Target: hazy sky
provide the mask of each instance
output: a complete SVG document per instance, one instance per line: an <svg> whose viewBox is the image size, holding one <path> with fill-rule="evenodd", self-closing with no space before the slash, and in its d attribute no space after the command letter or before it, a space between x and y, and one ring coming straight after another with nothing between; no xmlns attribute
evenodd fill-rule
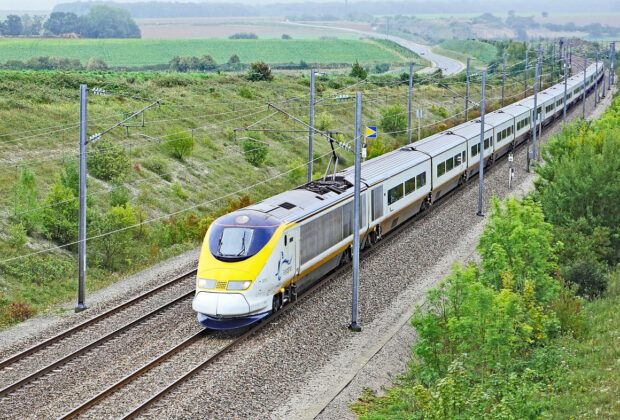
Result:
<svg viewBox="0 0 620 420"><path fill-rule="evenodd" d="M18 10L22 11L29 10L51 10L57 3L65 3L75 1L73 0L0 0L0 10ZM203 2L244 3L252 4L261 3L298 3L304 0L159 0L162 1L193 2L198 3ZM146 0L117 0L117 2L131 2L144 1ZM312 0L313 2L330 1L335 1L333 0ZM356 0L349 0L349 2L353 2Z"/></svg>

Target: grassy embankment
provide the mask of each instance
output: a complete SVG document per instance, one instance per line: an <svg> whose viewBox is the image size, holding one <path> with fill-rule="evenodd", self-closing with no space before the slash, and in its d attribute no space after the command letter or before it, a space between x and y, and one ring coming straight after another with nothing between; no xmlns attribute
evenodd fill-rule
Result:
<svg viewBox="0 0 620 420"><path fill-rule="evenodd" d="M234 54L238 55L243 64L261 60L269 64L298 62L303 59L306 63L338 63L351 64L357 60L364 65L378 63L403 63L416 58L411 53L386 43L380 44L374 41L356 40L309 40L241 39L237 40L221 39L29 39L6 38L0 40L0 62L11 60L26 60L31 57L42 56L51 56L77 58L84 64L92 57L101 57L110 67L129 68L167 64L173 56L200 56L208 54L219 64L225 63Z"/></svg>
<svg viewBox="0 0 620 420"><path fill-rule="evenodd" d="M75 241L77 224L76 173L78 90L80 83L151 100L162 98L162 105L147 111L145 127L131 127L127 138L125 128L117 128L90 147L89 180L89 237L161 216L153 223L89 242L89 267L87 291L93 291L132 273L198 245L210 221L222 211L244 204L236 199L245 195L253 202L304 182L306 168L302 167L307 151L306 133L241 133L235 142L232 129L269 117L257 127L275 129L303 129L267 108L264 102L299 96L281 107L305 120L307 113L308 76L277 76L273 82L248 82L245 77L208 74L191 74L52 72L4 72L0 73L0 157L0 224L0 260ZM74 246L0 265L0 325L6 326L74 299L76 283L76 250ZM388 126L406 130L407 89L397 76L382 76L358 87L364 93L363 123L382 126L383 115L396 113L398 118L386 118ZM423 137L459 122L443 119L462 110L462 101L445 97L447 91L433 84L416 87L413 107L425 110ZM89 136L104 130L149 102L114 95L98 96L89 95ZM340 131L348 142L354 135L354 102L351 97L322 101L316 108L316 127ZM328 97L358 79L336 75L317 78L318 99ZM369 144L371 156L390 150L406 142L406 133L388 135L380 128L379 139ZM319 135L315 136L315 157L327 154L330 147ZM315 163L315 177L322 175L330 157L325 155ZM210 201L287 172L291 173L216 201ZM501 88L496 80L488 87L489 97L498 97ZM340 151L340 168L350 164L350 154ZM248 147L267 151L264 157L248 152ZM193 209L169 217L165 216L189 207ZM487 106L498 106L496 99ZM462 83L454 88L463 91Z"/></svg>
<svg viewBox="0 0 620 420"><path fill-rule="evenodd" d="M542 151L546 164L537 169L539 176L532 197L519 201L509 198L503 205L496 200L478 246L481 263L455 267L452 274L436 289L429 291L426 310L417 309L411 321L418 334L409 370L382 398L369 388L352 407L363 419L493 418L617 418L620 414L620 368L620 315L617 310L620 300L620 212L620 104L618 95L601 120L592 123L574 122L553 138Z"/></svg>

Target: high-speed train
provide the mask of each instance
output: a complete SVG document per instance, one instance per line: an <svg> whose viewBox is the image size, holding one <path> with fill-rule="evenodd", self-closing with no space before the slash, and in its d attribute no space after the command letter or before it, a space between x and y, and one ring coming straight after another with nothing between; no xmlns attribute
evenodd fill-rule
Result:
<svg viewBox="0 0 620 420"><path fill-rule="evenodd" d="M350 260L353 237L353 196L354 168L350 167L218 218L210 226L204 240L198 266L196 292L192 305L202 326L212 329L232 329L248 325L262 319L291 301L318 279L340 264ZM478 171L480 155L480 120L472 120L412 144L363 162L361 166L360 231L361 247L376 243L383 235L420 211L426 209ZM530 97L485 115L484 156L485 164L489 164L526 140L531 133L534 116L534 98ZM539 92L537 105L540 125L544 126L563 112L564 82ZM567 107L582 99L585 75L581 72L567 80ZM603 75L603 66L592 64L586 70L585 89L590 91Z"/></svg>

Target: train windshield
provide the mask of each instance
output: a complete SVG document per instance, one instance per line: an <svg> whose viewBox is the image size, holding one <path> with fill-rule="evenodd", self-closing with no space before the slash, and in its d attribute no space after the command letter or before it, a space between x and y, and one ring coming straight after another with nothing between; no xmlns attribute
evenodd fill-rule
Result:
<svg viewBox="0 0 620 420"><path fill-rule="evenodd" d="M248 258L259 252L267 243L273 235L280 223L277 219L267 214L251 210L242 210L223 216L215 221L211 230L209 238L209 247L212 254L215 258L224 261L240 261Z"/></svg>

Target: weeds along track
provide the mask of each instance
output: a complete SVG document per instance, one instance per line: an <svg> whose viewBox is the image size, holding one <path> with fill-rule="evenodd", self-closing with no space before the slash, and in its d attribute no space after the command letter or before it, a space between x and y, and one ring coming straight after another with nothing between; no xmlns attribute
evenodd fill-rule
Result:
<svg viewBox="0 0 620 420"><path fill-rule="evenodd" d="M102 345L118 336L133 327L166 310L180 301L188 298L193 292L195 270L183 274L85 321L9 357L0 362L0 398L51 371L59 369L62 365L98 346Z"/></svg>

